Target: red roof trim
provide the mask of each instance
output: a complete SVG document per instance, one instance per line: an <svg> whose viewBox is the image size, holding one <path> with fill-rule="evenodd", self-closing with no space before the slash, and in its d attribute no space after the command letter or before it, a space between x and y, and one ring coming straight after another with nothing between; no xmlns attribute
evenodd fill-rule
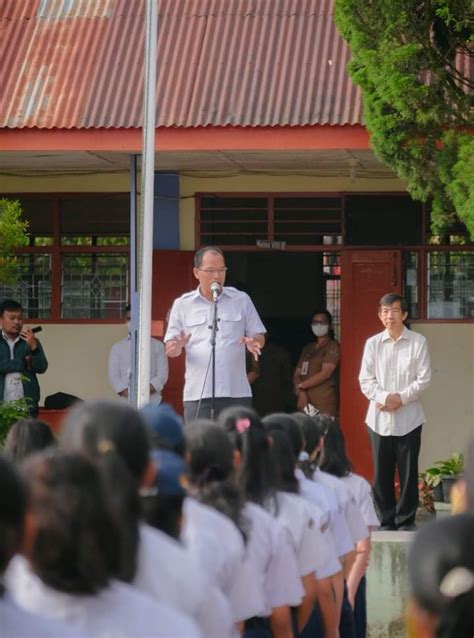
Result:
<svg viewBox="0 0 474 638"><path fill-rule="evenodd" d="M282 127L201 127L190 129L158 129L156 135L156 151L277 150L370 149L369 136L365 128L360 125L344 126L324 125L326 126ZM96 130L74 129L65 130L57 129L2 129L0 133L0 148L5 151L115 151L135 153L141 153L142 134L140 129L100 129Z"/></svg>

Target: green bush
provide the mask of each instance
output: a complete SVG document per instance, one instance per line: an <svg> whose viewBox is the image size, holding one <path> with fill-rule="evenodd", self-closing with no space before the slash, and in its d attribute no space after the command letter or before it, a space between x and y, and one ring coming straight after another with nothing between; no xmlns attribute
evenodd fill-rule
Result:
<svg viewBox="0 0 474 638"><path fill-rule="evenodd" d="M25 398L22 398L6 402L4 401L0 401L0 445L3 445L6 437L12 425L20 419L29 417L29 401Z"/></svg>

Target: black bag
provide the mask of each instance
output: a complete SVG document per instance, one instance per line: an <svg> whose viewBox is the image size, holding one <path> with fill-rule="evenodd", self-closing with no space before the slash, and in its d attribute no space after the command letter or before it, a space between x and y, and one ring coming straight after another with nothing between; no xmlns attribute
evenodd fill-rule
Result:
<svg viewBox="0 0 474 638"><path fill-rule="evenodd" d="M56 410L61 410L66 409L70 407L78 401L83 401L78 397L67 393L61 392L57 392L57 393L47 396L44 401L44 405L45 409Z"/></svg>

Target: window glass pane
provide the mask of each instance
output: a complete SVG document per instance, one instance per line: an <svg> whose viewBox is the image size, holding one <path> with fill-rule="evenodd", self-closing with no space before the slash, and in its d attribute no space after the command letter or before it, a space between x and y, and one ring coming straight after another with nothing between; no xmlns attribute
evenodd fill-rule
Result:
<svg viewBox="0 0 474 638"><path fill-rule="evenodd" d="M49 318L51 315L51 257L47 254L32 254L19 256L20 264L20 277L18 282L13 285L0 285L0 299L11 298L16 300L23 306L25 317L32 318Z"/></svg>
<svg viewBox="0 0 474 638"><path fill-rule="evenodd" d="M427 270L428 290L428 319L445 319L474 318L474 252L452 251L448 252L428 252Z"/></svg>
<svg viewBox="0 0 474 638"><path fill-rule="evenodd" d="M408 252L404 254L404 262L403 275L404 279L403 284L403 294L409 306L409 319L414 319L419 318L418 280L419 264L419 254L416 252Z"/></svg>
<svg viewBox="0 0 474 638"><path fill-rule="evenodd" d="M82 254L64 254L62 261L61 314L62 318L103 319L119 318L122 308L128 301L128 255L120 254Z"/></svg>
<svg viewBox="0 0 474 638"><path fill-rule="evenodd" d="M83 237L129 235L130 229L130 204L128 194L96 194L92 196L82 197L61 198L60 205L62 243L78 245L78 238Z"/></svg>

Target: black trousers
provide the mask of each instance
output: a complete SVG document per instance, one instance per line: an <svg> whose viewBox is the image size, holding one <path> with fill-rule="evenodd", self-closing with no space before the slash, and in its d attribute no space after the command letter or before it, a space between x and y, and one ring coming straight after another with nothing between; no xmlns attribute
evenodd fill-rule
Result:
<svg viewBox="0 0 474 638"><path fill-rule="evenodd" d="M199 407L199 401L186 401L183 403L184 409L184 415L185 423L190 423L197 419L211 419L212 398L203 398ZM215 419L226 408L232 406L239 406L252 407L252 397L242 397L238 398L232 397L220 397L215 399Z"/></svg>
<svg viewBox="0 0 474 638"><path fill-rule="evenodd" d="M403 436L381 436L368 428L371 443L374 468L374 500L382 526L391 525L398 527L414 524L419 499L418 488L418 460L420 448L422 425ZM395 489L395 468L397 468L400 482L400 499L396 502Z"/></svg>

